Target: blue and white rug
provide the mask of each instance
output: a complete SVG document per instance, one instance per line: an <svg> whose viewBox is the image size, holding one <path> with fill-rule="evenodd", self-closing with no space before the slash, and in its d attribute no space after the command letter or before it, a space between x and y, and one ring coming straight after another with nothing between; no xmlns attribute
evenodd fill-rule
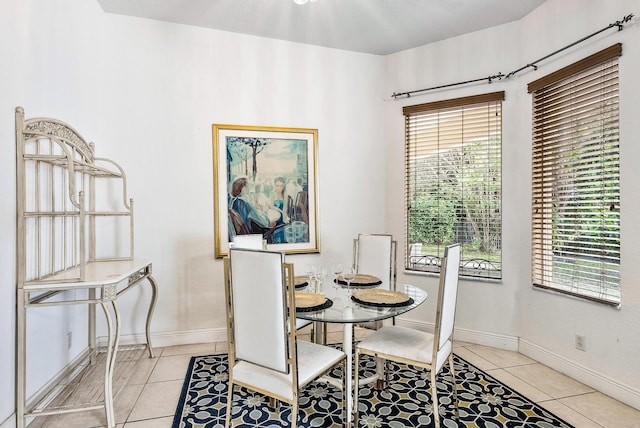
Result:
<svg viewBox="0 0 640 428"><path fill-rule="evenodd" d="M458 356L454 356L458 393L459 420L455 420L450 371L447 364L438 377L438 397L442 427L483 427L494 428L511 427L548 428L552 427L571 428L569 424L531 401ZM370 385L360 388L359 419L358 427L369 428L434 427L430 394L430 375L428 371L401 364L391 363L390 384L385 390L377 390ZM173 428L215 428L224 427L227 408L227 354L195 357L191 360L173 422ZM275 409L269 405L269 399L263 395L235 386L232 411L232 427L286 427L290 425L291 407L283 402ZM314 382L301 391L298 427L342 427L341 409L342 391L322 382ZM375 362L365 356L361 360L361 372L365 377L375 372Z"/></svg>

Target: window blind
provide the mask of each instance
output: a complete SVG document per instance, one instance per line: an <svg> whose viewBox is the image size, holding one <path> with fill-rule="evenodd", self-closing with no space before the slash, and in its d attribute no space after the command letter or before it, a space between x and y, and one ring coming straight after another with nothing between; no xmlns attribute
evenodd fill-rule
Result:
<svg viewBox="0 0 640 428"><path fill-rule="evenodd" d="M405 177L406 215L405 219L406 269L438 272L445 245L456 242L462 244L461 275L471 277L501 278L501 109L504 91L405 107Z"/></svg>
<svg viewBox="0 0 640 428"><path fill-rule="evenodd" d="M620 201L618 95L618 58L621 54L621 45L617 44L530 84L533 102L532 135L532 245L532 285L600 302L616 305L620 303L620 219L619 215Z"/></svg>

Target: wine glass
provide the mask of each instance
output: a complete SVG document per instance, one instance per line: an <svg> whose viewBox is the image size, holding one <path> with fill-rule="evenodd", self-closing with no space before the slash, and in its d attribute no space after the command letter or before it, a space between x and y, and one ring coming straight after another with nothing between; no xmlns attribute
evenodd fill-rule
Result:
<svg viewBox="0 0 640 428"><path fill-rule="evenodd" d="M327 269L324 267L318 267L315 272L315 277L317 281L317 283L316 292L320 291L325 280L327 276Z"/></svg>
<svg viewBox="0 0 640 428"><path fill-rule="evenodd" d="M355 280L356 273L354 268L353 267L349 267L344 270L342 276L347 283L348 296L351 297L351 288L350 290L351 282L354 278Z"/></svg>
<svg viewBox="0 0 640 428"><path fill-rule="evenodd" d="M316 270L316 266L312 264L305 264L305 273L308 279L308 284L310 287L315 279Z"/></svg>
<svg viewBox="0 0 640 428"><path fill-rule="evenodd" d="M335 276L333 284L332 283L333 287L337 289L339 285L338 283L338 279L341 274L342 274L343 268L342 264L338 263L333 263L331 266L331 271L334 275Z"/></svg>
<svg viewBox="0 0 640 428"><path fill-rule="evenodd" d="M340 276L343 270L343 265L337 262L333 262L330 267L330 271L334 276L333 280L331 284L334 290L334 306L338 309L342 307L342 301L340 298L340 291L339 293L340 285L338 282Z"/></svg>

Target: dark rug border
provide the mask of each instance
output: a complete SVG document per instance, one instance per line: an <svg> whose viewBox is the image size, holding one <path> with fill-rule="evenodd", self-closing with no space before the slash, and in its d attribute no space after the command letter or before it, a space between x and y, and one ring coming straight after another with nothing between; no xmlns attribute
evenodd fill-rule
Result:
<svg viewBox="0 0 640 428"><path fill-rule="evenodd" d="M179 399L174 414L174 418L172 424L172 428L178 428L181 421L182 413L186 399L196 359L211 356L222 356L226 355L228 358L228 353L212 353L208 354L191 357L184 380ZM541 408L546 412L565 424L569 427L576 427L557 415L540 404L537 403L493 376L486 371L481 369L461 356L453 352L454 356L467 364L475 370L483 373L483 375L502 385L513 393L518 395L524 400L533 405Z"/></svg>
<svg viewBox="0 0 640 428"><path fill-rule="evenodd" d="M193 369L196 359L199 358L205 357L209 355L224 355L224 353L220 354L210 354L198 356L191 356L189 364L185 376L181 390L180 396L175 410L172 424L172 428L178 428L180 423L190 383L193 373Z"/></svg>

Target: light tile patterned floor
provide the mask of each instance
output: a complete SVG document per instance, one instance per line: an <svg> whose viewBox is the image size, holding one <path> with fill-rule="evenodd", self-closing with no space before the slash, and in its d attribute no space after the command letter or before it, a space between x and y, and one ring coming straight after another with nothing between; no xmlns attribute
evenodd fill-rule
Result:
<svg viewBox="0 0 640 428"><path fill-rule="evenodd" d="M479 345L457 342L454 347L454 352L578 428L619 428L640 426L640 411L619 402L541 364L521 354ZM178 346L156 349L156 358L150 359L143 357L139 362L126 386L116 398L116 420L119 428L170 428L190 357L195 356L226 352L226 342ZM41 425L50 428L80 428L101 427L104 422L104 414L100 411L91 411L62 416L50 417ZM328 335L328 343L341 342L341 334L335 332Z"/></svg>

